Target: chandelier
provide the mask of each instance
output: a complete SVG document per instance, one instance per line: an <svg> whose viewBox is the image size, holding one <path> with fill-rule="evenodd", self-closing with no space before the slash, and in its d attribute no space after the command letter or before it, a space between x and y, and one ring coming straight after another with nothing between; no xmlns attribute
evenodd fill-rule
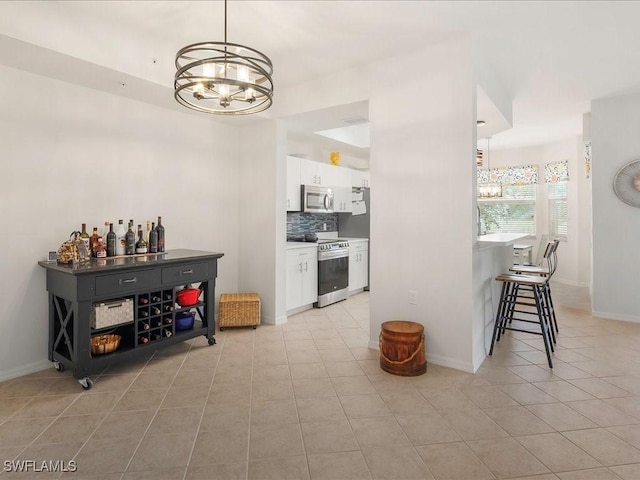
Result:
<svg viewBox="0 0 640 480"><path fill-rule="evenodd" d="M205 113L225 115L243 115L256 113L266 110L272 105L273 89L273 64L267 56L256 50L242 45L227 42L227 0L224 1L224 42L205 42L188 45L177 52L175 61L176 71L174 82L174 95L177 101L187 107Z"/></svg>
<svg viewBox="0 0 640 480"><path fill-rule="evenodd" d="M491 182L492 171L490 165L490 141L491 137L487 137L487 159L488 175L489 183L478 184L478 197L483 198L491 198L502 197L502 185L498 183Z"/></svg>

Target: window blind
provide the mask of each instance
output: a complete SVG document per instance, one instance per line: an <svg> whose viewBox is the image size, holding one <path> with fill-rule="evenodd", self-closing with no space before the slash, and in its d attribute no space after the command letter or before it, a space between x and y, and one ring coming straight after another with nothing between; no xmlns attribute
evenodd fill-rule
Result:
<svg viewBox="0 0 640 480"><path fill-rule="evenodd" d="M567 241L568 231L568 209L567 186L567 182L557 182L548 184L549 212L549 230L551 238L556 238Z"/></svg>
<svg viewBox="0 0 640 480"><path fill-rule="evenodd" d="M523 233L535 235L535 213L536 199L535 184L527 185L502 185L502 197L494 198L478 198L478 205L480 209L481 231L488 233Z"/></svg>

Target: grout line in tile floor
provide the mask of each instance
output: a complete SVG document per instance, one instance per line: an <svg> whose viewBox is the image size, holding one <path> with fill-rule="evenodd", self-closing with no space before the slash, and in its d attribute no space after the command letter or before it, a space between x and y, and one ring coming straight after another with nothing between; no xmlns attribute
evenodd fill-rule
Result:
<svg viewBox="0 0 640 480"><path fill-rule="evenodd" d="M53 478L89 480L141 480L151 478L161 480L260 479L331 480L338 477L453 479L511 478L541 475L540 480L640 479L640 357L634 345L640 337L640 325L592 318L588 298L581 289L554 285L554 301L562 314L553 372L546 367L541 339L516 332L507 335L474 375L429 363L426 374L418 377L397 377L379 370L377 352L368 348L368 293L356 295L345 302L291 316L288 323L280 326L261 325L257 330L233 329L215 333L218 343L208 348L201 339L192 339L173 351L164 350L137 364L103 371L95 381L129 381L120 393L113 392L113 404L106 410L94 388L84 393L70 375L47 371L0 383L0 454L16 459L33 451L54 452L55 448L34 449L47 430L75 406L82 415L104 415L71 457L76 459L86 447L100 448L96 432L115 412L137 412L140 405L122 402L143 373L166 373L166 380L139 383L145 395L162 393L134 448L121 452L125 466L101 475L63 474ZM172 463L172 449L162 453L164 464L177 466L163 470L129 471L155 427L160 412L192 405L195 414L197 403L204 404L191 427L182 429L184 438L194 434L186 454ZM215 415L208 428L233 432L216 423L239 412L226 411L236 403L248 401L249 410L234 430L242 432L243 462L229 463L231 457L215 455L216 463L203 463L201 438L208 411ZM290 401L297 418L254 417L254 405L273 407L285 395L260 383L259 372L286 370L288 379L281 384L292 390ZM322 432L311 431L315 410L305 410L313 415L301 418L303 400L335 398L333 413L320 413L317 418L329 418L339 412L345 420L341 430L331 430L331 421L324 419ZM64 405L64 395L76 395L32 437L23 437L14 427L26 425L21 419L41 419L57 405ZM192 404L166 403L167 397L192 392L182 385L197 385ZM294 432L296 428L273 429L280 437L269 437L271 429L261 427L263 421L269 426L295 423L300 440L283 437L283 432ZM154 362L171 362L172 357L179 362L173 375ZM208 385L199 385L192 369L211 375ZM342 432L356 443L327 444ZM45 404L42 417L33 409L38 399ZM265 456L273 442L280 442L275 455ZM364 378L374 394L358 389ZM236 379L249 388L232 391ZM309 450L312 441L320 441L320 450ZM223 394L222 401L209 402L213 394ZM287 444L297 445L295 453L281 448ZM0 471L0 478L18 478L12 474ZM367 401L383 410L368 410ZM177 421L186 410L174 410ZM225 389L214 389L218 378ZM178 384L179 375L186 374L185 382ZM73 438L67 430L59 438ZM17 451L10 446L14 434ZM47 410L48 401L59 402ZM391 432L396 436L378 438ZM315 385L305 392L304 385Z"/></svg>

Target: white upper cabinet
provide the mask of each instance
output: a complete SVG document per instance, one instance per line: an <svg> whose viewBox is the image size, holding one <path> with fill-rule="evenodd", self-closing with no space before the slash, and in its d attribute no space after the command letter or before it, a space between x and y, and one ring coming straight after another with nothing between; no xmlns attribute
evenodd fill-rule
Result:
<svg viewBox="0 0 640 480"><path fill-rule="evenodd" d="M304 159L299 159L300 163L300 180L302 184L309 185L315 185L331 187L346 187L352 185L351 174L352 170L347 168L336 166L330 164Z"/></svg>
<svg viewBox="0 0 640 480"><path fill-rule="evenodd" d="M301 191L300 158L289 156L287 158L287 183L286 181L287 189L287 211L301 211Z"/></svg>
<svg viewBox="0 0 640 480"><path fill-rule="evenodd" d="M370 173L365 171L355 170L351 170L351 185L354 187L370 187Z"/></svg>
<svg viewBox="0 0 640 480"><path fill-rule="evenodd" d="M322 177L324 173L321 168L321 163L310 160L304 159L300 159L300 180L301 184L308 185L319 185L328 186L327 179L325 174L324 183Z"/></svg>
<svg viewBox="0 0 640 480"><path fill-rule="evenodd" d="M339 213L352 213L352 186L338 186L334 188L334 212Z"/></svg>

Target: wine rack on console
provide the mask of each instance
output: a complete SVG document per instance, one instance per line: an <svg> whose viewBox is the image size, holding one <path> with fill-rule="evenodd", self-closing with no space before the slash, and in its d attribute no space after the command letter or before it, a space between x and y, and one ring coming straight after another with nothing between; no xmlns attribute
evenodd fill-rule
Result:
<svg viewBox="0 0 640 480"><path fill-rule="evenodd" d="M98 373L112 364L149 354L155 350L202 335L206 337L210 345L215 344L215 282L217 275L217 260L224 254L187 250L176 250L156 255L132 259L110 259L98 266L95 258L85 264L63 265L46 262L38 262L46 270L49 301L49 359L59 371L69 369L85 390L92 386L91 374ZM91 314L95 306L103 302L111 302L118 299L133 301L133 317L115 325L92 327ZM91 353L91 337L107 333L119 335L121 339L118 348L111 353L96 355ZM196 304L182 308L176 301L176 293L186 285L197 285L199 296ZM194 325L187 329L176 329L176 315L185 311L194 311Z"/></svg>

